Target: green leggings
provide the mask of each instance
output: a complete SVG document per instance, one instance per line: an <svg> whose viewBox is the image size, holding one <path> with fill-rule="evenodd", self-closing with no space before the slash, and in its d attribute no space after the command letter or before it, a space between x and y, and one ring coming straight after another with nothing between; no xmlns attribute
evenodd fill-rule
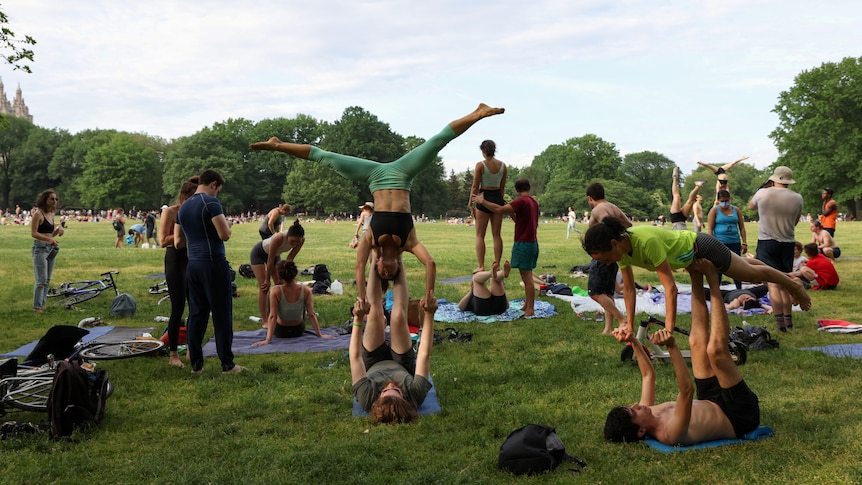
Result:
<svg viewBox="0 0 862 485"><path fill-rule="evenodd" d="M440 150L457 136L448 124L442 131L397 160L390 163L382 163L325 151L316 147L311 148L309 160L320 162L330 167L343 176L353 181L367 183L372 193L384 189L400 189L409 191L415 176L425 168L434 162Z"/></svg>

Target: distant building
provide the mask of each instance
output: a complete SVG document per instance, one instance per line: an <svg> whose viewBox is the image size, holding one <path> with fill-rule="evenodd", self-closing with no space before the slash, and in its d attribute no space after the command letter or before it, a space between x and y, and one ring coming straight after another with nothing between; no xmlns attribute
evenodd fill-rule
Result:
<svg viewBox="0 0 862 485"><path fill-rule="evenodd" d="M6 95L2 80L0 80L0 114L5 115L13 115L27 120L33 123L33 117L29 114L29 110L23 98L21 89L19 84L14 100L11 104Z"/></svg>

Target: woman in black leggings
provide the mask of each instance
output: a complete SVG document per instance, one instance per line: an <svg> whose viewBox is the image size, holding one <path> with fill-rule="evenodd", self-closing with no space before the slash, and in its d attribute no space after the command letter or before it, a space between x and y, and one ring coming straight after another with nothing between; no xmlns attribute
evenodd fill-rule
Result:
<svg viewBox="0 0 862 485"><path fill-rule="evenodd" d="M194 176L182 184L176 204L162 209L159 232L160 245L166 250L164 261L165 265L165 277L171 304L171 312L168 325L169 364L180 367L184 366L178 355L177 349L180 329L182 325L187 297L186 270L188 259L185 247L179 248L175 247L173 233L178 212L181 205L198 189L198 177Z"/></svg>

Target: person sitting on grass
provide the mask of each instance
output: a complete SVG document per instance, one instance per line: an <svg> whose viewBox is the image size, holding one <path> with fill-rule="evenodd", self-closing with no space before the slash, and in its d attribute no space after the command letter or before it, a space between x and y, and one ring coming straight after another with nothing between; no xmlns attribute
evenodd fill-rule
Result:
<svg viewBox="0 0 862 485"><path fill-rule="evenodd" d="M409 423L418 418L418 408L424 401L431 388L430 377L430 357L433 341L434 314L437 308L437 299L421 299L421 305L424 315L418 354L414 351L407 321L406 305L394 305L390 318L389 344L386 343L385 331L386 321L383 310L383 292L385 283L372 269L368 279L368 301L358 298L353 310L354 316L349 352L353 395L364 410L370 413L374 420L383 423ZM405 271L398 271L393 287L393 299L396 303L408 301ZM367 323L363 323L367 314Z"/></svg>
<svg viewBox="0 0 862 485"><path fill-rule="evenodd" d="M294 261L280 261L277 266L277 273L281 282L269 291L269 305L270 311L267 321L267 334L265 340L255 342L251 346L258 346L270 344L273 337L280 338L294 338L302 336L306 329L306 319L310 320L318 338L331 339L335 336L321 334L317 316L314 310L312 293L310 287L296 282L298 270Z"/></svg>
<svg viewBox="0 0 862 485"><path fill-rule="evenodd" d="M809 259L801 265L798 272L789 274L789 276L798 280L807 288L814 290L832 290L836 289L840 279L833 263L821 252L816 243L809 243L804 246L804 250Z"/></svg>
<svg viewBox="0 0 862 485"><path fill-rule="evenodd" d="M676 318L678 289L673 274L675 270L687 268L695 259L708 259L724 274L732 278L753 282L767 281L781 285L796 298L803 310L810 310L812 300L803 287L785 274L755 259L743 258L731 252L729 248L711 235L686 231L668 231L658 227L642 225L626 229L622 222L612 217L606 217L602 222L591 227L584 235L583 248L591 257L607 264L618 262L623 275L624 292L627 320L620 328L633 333L636 301L636 294L632 267L636 266L656 272L665 290L666 320L666 329L673 330Z"/></svg>
<svg viewBox="0 0 862 485"><path fill-rule="evenodd" d="M461 311L470 311L479 316L499 315L506 312L509 307L509 303L505 291L504 281L509 275L511 268L509 261L505 261L502 273L498 261L493 261L491 271L479 271L473 274L470 291L460 300L458 306ZM490 281L490 289L485 283Z"/></svg>
<svg viewBox="0 0 862 485"><path fill-rule="evenodd" d="M608 414L604 430L606 440L614 442L634 442L649 436L666 445L689 445L714 440L739 438L758 427L760 423L759 399L746 384L729 350L730 325L721 295L719 273L711 263L700 260L689 267L692 281L692 327L690 333L691 362L695 383L694 387L685 360L676 344L671 330L663 328L655 332L651 338L654 343L666 347L671 359L679 391L675 401L656 404L656 374L651 361L633 333L614 330L618 340L631 343L643 378L640 401L630 406L615 407ZM712 314L708 313L703 285L705 273L711 292ZM693 400L696 388L697 399Z"/></svg>

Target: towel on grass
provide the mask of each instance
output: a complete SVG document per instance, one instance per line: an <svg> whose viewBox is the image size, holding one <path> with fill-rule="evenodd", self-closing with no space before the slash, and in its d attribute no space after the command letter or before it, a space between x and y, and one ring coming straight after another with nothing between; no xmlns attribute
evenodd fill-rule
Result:
<svg viewBox="0 0 862 485"><path fill-rule="evenodd" d="M520 309L524 302L523 298L510 301L508 309L503 314L487 316L478 316L472 312L459 310L457 302L450 302L444 299L438 300L438 308L434 317L435 321L446 323L455 323L472 322L491 323L499 321L512 321L523 317L524 312ZM534 305L534 310L535 316L530 318L546 318L557 315L552 304L536 299Z"/></svg>
<svg viewBox="0 0 862 485"><path fill-rule="evenodd" d="M442 411L440 405L436 391L436 386L433 385L433 379L432 380L429 375L429 382L431 382L432 386L423 402L417 410L420 415L425 415L438 414ZM365 417L369 416L369 413L364 410L358 401L354 397L353 401L352 416Z"/></svg>
<svg viewBox="0 0 862 485"><path fill-rule="evenodd" d="M818 330L833 333L851 334L854 333L862 333L862 325L852 323L844 320L824 319L820 319L816 322L818 323Z"/></svg>
<svg viewBox="0 0 862 485"><path fill-rule="evenodd" d="M800 350L804 350L819 351L833 357L843 357L862 358L862 344L835 344L833 345L801 348Z"/></svg>
<svg viewBox="0 0 862 485"><path fill-rule="evenodd" d="M769 426L760 426L759 427L737 439L726 439L704 442L685 446L679 445L673 446L664 444L650 437L645 438L643 441L650 447L664 453L671 453L699 449L710 448L765 439L774 436L774 431Z"/></svg>
<svg viewBox="0 0 862 485"><path fill-rule="evenodd" d="M665 298L664 293L651 292L636 295L636 313L648 314L658 316L664 316L666 312ZM588 296L573 295L569 296L552 294L547 295L570 302L573 312L580 313L599 312L603 311L602 307ZM677 299L677 314L691 314L691 292L680 289ZM747 316L766 314L765 310L759 308L746 310L739 308L727 312L731 314ZM615 306L625 315L625 302L622 297L614 298ZM760 299L761 304L770 305L768 296ZM707 301L708 309L712 305ZM690 289L690 285L679 285L686 286Z"/></svg>
<svg viewBox="0 0 862 485"><path fill-rule="evenodd" d="M349 348L350 334L338 335L337 331L339 327L321 327L321 334L334 336L336 338L328 339L318 338L311 329L306 330L302 336L294 338L273 338L270 344L253 347L252 343L266 339L267 330L263 329L234 332L232 350L234 354L256 354L302 352L324 352ZM215 339L211 338L203 347L203 355L208 357L217 355Z"/></svg>

